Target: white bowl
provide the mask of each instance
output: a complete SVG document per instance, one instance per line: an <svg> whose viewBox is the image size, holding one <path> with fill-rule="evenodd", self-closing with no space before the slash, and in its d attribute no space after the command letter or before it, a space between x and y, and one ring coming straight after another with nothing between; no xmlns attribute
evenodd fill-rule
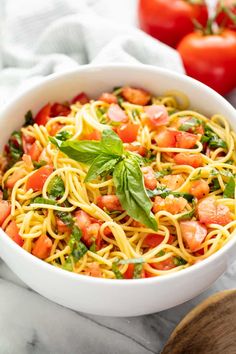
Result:
<svg viewBox="0 0 236 354"><path fill-rule="evenodd" d="M0 229L0 256L19 277L34 290L53 301L72 309L93 314L115 316L132 316L152 313L166 309L187 301L202 292L208 287L226 270L228 263L232 262L236 253L236 237L231 240L219 251L205 260L182 271L165 276L133 280L107 280L74 274L46 263L28 253L18 246ZM81 91L85 91L90 97L98 97L102 92L111 90L114 86L129 85L146 89L155 94L160 94L171 89L175 89L185 92L190 99L192 108L207 115L218 113L225 115L236 132L236 114L234 108L222 97L211 89L197 81L183 75L149 66L108 65L95 67L85 66L73 71L50 76L32 88L14 98L0 113L1 150L14 129L20 128L24 120L24 114L30 109L35 113L46 103L50 101L65 101L71 98Z"/></svg>

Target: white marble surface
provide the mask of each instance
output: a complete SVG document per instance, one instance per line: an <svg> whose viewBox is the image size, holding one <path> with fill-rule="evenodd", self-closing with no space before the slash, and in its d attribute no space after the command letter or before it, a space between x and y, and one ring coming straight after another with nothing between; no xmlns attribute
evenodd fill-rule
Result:
<svg viewBox="0 0 236 354"><path fill-rule="evenodd" d="M111 354L138 354L159 353L168 336L182 317L199 302L210 294L220 290L235 287L236 275L236 263L230 267L227 273L223 276L207 291L193 300L177 307L157 314L132 318L112 318L93 316L75 312L62 307L51 302L32 291L15 276L0 259L0 354L23 354L27 353L40 354ZM99 13L103 12L102 8L106 8L106 16L122 23L135 23L134 6L136 2L130 0L129 7L126 0L122 0L118 3L104 0L98 1L89 0L90 5ZM14 11L13 1L9 1L8 6L8 11ZM230 99L236 104L236 95L231 95ZM120 10L122 5L128 10L124 12ZM22 12L27 11L26 7L21 9Z"/></svg>

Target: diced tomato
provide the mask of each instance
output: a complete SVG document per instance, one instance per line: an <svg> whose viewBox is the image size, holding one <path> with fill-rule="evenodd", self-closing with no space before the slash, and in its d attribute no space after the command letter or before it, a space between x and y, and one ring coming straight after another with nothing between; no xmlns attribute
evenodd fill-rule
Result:
<svg viewBox="0 0 236 354"><path fill-rule="evenodd" d="M137 140L137 137L140 126L140 124L136 123L126 123L128 124L123 124L117 128L117 133L122 141L125 143L131 143Z"/></svg>
<svg viewBox="0 0 236 354"><path fill-rule="evenodd" d="M102 272L100 266L100 264L96 262L95 262L88 264L88 265L85 269L85 270L84 274L87 275L94 277L100 277L98 278L102 277Z"/></svg>
<svg viewBox="0 0 236 354"><path fill-rule="evenodd" d="M156 142L159 147L175 147L176 145L176 137L179 133L178 131L169 129L165 127L160 127L162 128L159 128L157 133L154 138Z"/></svg>
<svg viewBox="0 0 236 354"><path fill-rule="evenodd" d="M217 203L216 199L212 197L209 197L202 200L198 203L197 210L199 221L204 224L218 224L224 226L231 222L232 221L232 217L230 211L230 209L226 206L222 204Z"/></svg>
<svg viewBox="0 0 236 354"><path fill-rule="evenodd" d="M83 134L82 139L83 140L97 140L97 141L101 140L101 132L97 130L93 130L92 132L87 134Z"/></svg>
<svg viewBox="0 0 236 354"><path fill-rule="evenodd" d="M23 154L22 159L24 162L27 169L31 170L35 169L34 168L32 161L31 156L26 154Z"/></svg>
<svg viewBox="0 0 236 354"><path fill-rule="evenodd" d="M205 238L207 234L207 230L205 226L201 224L197 221L180 221L180 227L182 236L184 241L189 249L193 252L195 252L199 247L200 249L201 245Z"/></svg>
<svg viewBox="0 0 236 354"><path fill-rule="evenodd" d="M190 120L192 120L192 117L181 117L176 121L175 121L170 125L175 128L178 129L182 126L181 125L186 123ZM200 134L204 134L204 129L202 125L200 124L198 125L197 125L192 128L191 127L186 131L190 133Z"/></svg>
<svg viewBox="0 0 236 354"><path fill-rule="evenodd" d="M17 181L24 177L26 174L25 170L21 169L18 169L14 171L12 175L9 176L6 182L6 187L12 189Z"/></svg>
<svg viewBox="0 0 236 354"><path fill-rule="evenodd" d="M163 210L168 212L172 214L177 214L183 211L187 204L187 200L185 198L181 197L177 198L172 196L173 195L170 195L165 198L166 199L159 197L161 196L156 196L154 201L153 208L153 212L156 213Z"/></svg>
<svg viewBox="0 0 236 354"><path fill-rule="evenodd" d="M65 116L67 116L70 112L71 111L69 106L67 105L62 104L58 103L54 103L51 108L50 115L50 117Z"/></svg>
<svg viewBox="0 0 236 354"><path fill-rule="evenodd" d="M195 168L201 167L203 164L203 159L201 155L202 154L191 154L183 153L179 153L175 155L174 158L175 163L179 165L187 165L191 166Z"/></svg>
<svg viewBox="0 0 236 354"><path fill-rule="evenodd" d="M154 170L149 166L144 166L146 167L142 167L141 170L143 174L144 180L144 184L147 189L154 190L157 186L157 181Z"/></svg>
<svg viewBox="0 0 236 354"><path fill-rule="evenodd" d="M71 103L74 104L77 102L78 102L83 105L84 104L88 103L90 101L88 95L83 92L82 92L76 96L72 99Z"/></svg>
<svg viewBox="0 0 236 354"><path fill-rule="evenodd" d="M163 261L156 263L152 263L149 265L156 269L159 270L169 270L175 268L174 258L172 256Z"/></svg>
<svg viewBox="0 0 236 354"><path fill-rule="evenodd" d="M127 144L125 147L125 149L129 151L134 152L144 157L144 155L145 157L148 151L147 148L143 146L138 142L132 142L134 143Z"/></svg>
<svg viewBox="0 0 236 354"><path fill-rule="evenodd" d="M64 233L66 232L71 233L71 230L60 218L56 217L56 221L57 229L60 233Z"/></svg>
<svg viewBox="0 0 236 354"><path fill-rule="evenodd" d="M42 108L41 109L37 114L35 117L35 123L39 125L46 125L46 124L48 121L50 117L51 105L49 102L48 104L47 104Z"/></svg>
<svg viewBox="0 0 236 354"><path fill-rule="evenodd" d="M45 183L47 179L53 171L53 166L49 165L46 165L41 167L37 170L29 177L27 182L26 185L26 190L28 190L32 188L35 191L42 191L44 184Z"/></svg>
<svg viewBox="0 0 236 354"><path fill-rule="evenodd" d="M102 209L106 208L109 211L122 211L123 209L117 196L115 195L105 195L103 196L99 196L97 199L97 205Z"/></svg>
<svg viewBox="0 0 236 354"><path fill-rule="evenodd" d="M109 93L103 93L99 98L98 100L105 102L109 104L115 103L116 105L117 101L117 97L113 94Z"/></svg>
<svg viewBox="0 0 236 354"><path fill-rule="evenodd" d="M31 158L33 161L38 161L39 157L41 154L43 149L42 148L42 147L35 142L31 145L31 146L28 152L28 156L29 154Z"/></svg>
<svg viewBox="0 0 236 354"><path fill-rule="evenodd" d="M210 190L209 186L207 182L203 180L198 180L193 182L192 181L191 187L189 191L189 193L193 195L195 197L199 199L201 199L205 197L209 194Z"/></svg>
<svg viewBox="0 0 236 354"><path fill-rule="evenodd" d="M83 229L87 228L91 223L90 217L87 213L82 210L80 210L75 212L76 223L81 230L83 231Z"/></svg>
<svg viewBox="0 0 236 354"><path fill-rule="evenodd" d="M197 140L198 142L198 137L194 134L193 134L186 132L179 132L181 133L176 136L176 147L178 148L189 149L193 148L196 144Z"/></svg>
<svg viewBox="0 0 236 354"><path fill-rule="evenodd" d="M62 127L64 127L64 125L57 122L56 122L50 125L50 134L51 136L55 136L59 130L61 130Z"/></svg>
<svg viewBox="0 0 236 354"><path fill-rule="evenodd" d="M124 274L124 278L127 279L133 279L134 274L134 270L135 264L131 264L133 263L129 264L128 263L128 267L125 273ZM141 278L145 278L145 272L143 269L141 273Z"/></svg>
<svg viewBox="0 0 236 354"><path fill-rule="evenodd" d="M160 126L166 125L168 122L169 118L168 113L164 105L153 105L149 106L143 107L146 114L146 119L145 117L144 121L151 129L155 129Z"/></svg>
<svg viewBox="0 0 236 354"><path fill-rule="evenodd" d="M123 87L121 93L122 95L125 100L133 104L140 105L144 105L148 104L151 98L151 95L146 91L142 89L127 87Z"/></svg>
<svg viewBox="0 0 236 354"><path fill-rule="evenodd" d="M2 225L6 218L10 215L11 209L11 207L8 201L2 200L0 202L0 226Z"/></svg>
<svg viewBox="0 0 236 354"><path fill-rule="evenodd" d="M167 175L162 178L161 179L161 184L165 185L168 188L172 190L178 189L185 181L185 180L182 174L178 174L174 175Z"/></svg>
<svg viewBox="0 0 236 354"><path fill-rule="evenodd" d="M117 104L114 104L114 103L110 105L108 110L107 113L109 119L114 122L127 122L128 118L124 110Z"/></svg>
<svg viewBox="0 0 236 354"><path fill-rule="evenodd" d="M150 233L149 235L148 233L144 240L143 245L144 246L151 247L155 247L162 243L164 239L164 236L162 235ZM174 236L173 235L169 235L168 244L172 244L174 240Z"/></svg>
<svg viewBox="0 0 236 354"><path fill-rule="evenodd" d="M35 138L29 135L23 134L22 135L22 140L23 150L25 154L29 154L28 153L32 145L35 141Z"/></svg>
<svg viewBox="0 0 236 354"><path fill-rule="evenodd" d="M32 251L32 254L38 258L42 259L46 259L50 254L52 246L52 242L50 238L47 235L43 234L38 238L34 244Z"/></svg>
<svg viewBox="0 0 236 354"><path fill-rule="evenodd" d="M104 235L108 237L112 236L113 234L110 228L109 227L105 227L103 231Z"/></svg>
<svg viewBox="0 0 236 354"><path fill-rule="evenodd" d="M83 229L82 234L83 234L82 239L87 246L90 247L95 241L96 249L97 250L99 250L101 245L100 225L99 223L98 223L92 223L87 227L86 231L85 229Z"/></svg>
<svg viewBox="0 0 236 354"><path fill-rule="evenodd" d="M23 246L24 242L24 241L20 235L19 234L19 229L15 221L13 221L15 220L11 221L9 225L7 226L5 231L8 236L16 243L21 247Z"/></svg>

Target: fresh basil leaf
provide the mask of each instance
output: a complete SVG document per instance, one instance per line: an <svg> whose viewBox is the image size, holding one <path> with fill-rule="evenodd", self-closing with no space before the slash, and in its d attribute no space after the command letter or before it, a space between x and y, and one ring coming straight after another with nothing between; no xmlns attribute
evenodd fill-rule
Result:
<svg viewBox="0 0 236 354"><path fill-rule="evenodd" d="M218 148L220 147L226 150L227 146L226 142L221 139L208 125L206 125L205 130L205 132L203 136L202 134L201 141L203 143L207 142L209 146L213 148Z"/></svg>
<svg viewBox="0 0 236 354"><path fill-rule="evenodd" d="M219 182L217 178L214 178L210 184L210 191L213 192L221 188Z"/></svg>
<svg viewBox="0 0 236 354"><path fill-rule="evenodd" d="M97 243L93 242L89 249L91 252L96 253L96 244Z"/></svg>
<svg viewBox="0 0 236 354"><path fill-rule="evenodd" d="M175 266L179 266L187 264L187 261L181 257L179 256L175 256L174 258L173 256L173 261L175 265Z"/></svg>
<svg viewBox="0 0 236 354"><path fill-rule="evenodd" d="M80 259L87 253L88 249L83 242L80 241L82 236L82 233L78 226L73 226L73 227L70 239L68 244L71 250L71 254L75 262L76 262Z"/></svg>
<svg viewBox="0 0 236 354"><path fill-rule="evenodd" d="M162 171L155 172L155 175L157 179L170 174L172 173L172 169L170 168L165 169L161 170Z"/></svg>
<svg viewBox="0 0 236 354"><path fill-rule="evenodd" d="M150 228L156 231L157 229L157 222L152 212L151 213L152 204L150 200L144 187L143 176L140 167L138 163L135 159L130 158L126 158L118 163L115 167L113 175L114 184L116 188L116 193L120 201L123 208L127 211L128 215Z"/></svg>
<svg viewBox="0 0 236 354"><path fill-rule="evenodd" d="M71 138L72 136L72 134L68 131L65 130L58 132L55 137L56 139L61 141L65 141Z"/></svg>
<svg viewBox="0 0 236 354"><path fill-rule="evenodd" d="M184 214L178 217L178 221L183 220L188 220L192 219L192 218L195 214L196 209L194 207L191 211Z"/></svg>
<svg viewBox="0 0 236 354"><path fill-rule="evenodd" d="M193 195L188 193L174 192L171 190L163 186L164 187L159 187L153 190L151 190L147 189L147 193L150 198L154 197L155 196L159 196L163 198L165 198L169 195L173 195L175 197L181 197L185 198L188 202L192 202L194 198L194 196Z"/></svg>
<svg viewBox="0 0 236 354"><path fill-rule="evenodd" d="M70 212L56 211L55 210L55 215L67 226L70 228L72 228L74 224L74 220L71 213Z"/></svg>
<svg viewBox="0 0 236 354"><path fill-rule="evenodd" d="M25 115L25 122L23 126L26 127L24 126L34 125L35 122L31 111L30 109Z"/></svg>
<svg viewBox="0 0 236 354"><path fill-rule="evenodd" d="M118 162L120 159L119 157L115 158L114 158L110 155L109 155L102 154L97 157L96 157L91 165L84 181L87 182L88 182L95 179L97 176L105 174L106 175L112 172L115 166Z"/></svg>
<svg viewBox="0 0 236 354"><path fill-rule="evenodd" d="M60 198L64 195L65 191L65 186L63 181L61 177L57 175L56 176L52 178L48 185L48 191L47 189L48 195L49 197L53 199Z"/></svg>
<svg viewBox="0 0 236 354"><path fill-rule="evenodd" d="M165 254L164 250L159 251L156 255L157 257L161 257L165 255Z"/></svg>
<svg viewBox="0 0 236 354"><path fill-rule="evenodd" d="M56 205L56 201L54 201L54 200L41 197L37 197L33 199L32 203L35 204L45 204L52 205Z"/></svg>
<svg viewBox="0 0 236 354"><path fill-rule="evenodd" d="M111 155L116 155L121 156L123 153L124 152L123 143L122 141L116 133L111 129L107 129L103 130L101 142L101 147L104 152Z"/></svg>
<svg viewBox="0 0 236 354"><path fill-rule="evenodd" d="M231 176L227 184L226 185L225 189L223 193L223 197L226 198L235 198L235 179L232 177Z"/></svg>
<svg viewBox="0 0 236 354"><path fill-rule="evenodd" d="M76 261L78 261L80 259L87 253L88 249L83 242L79 241L76 245L77 246L73 249L72 253L71 253L75 260Z"/></svg>
<svg viewBox="0 0 236 354"><path fill-rule="evenodd" d="M119 264L133 264L140 263L144 263L144 260L141 256L140 258L124 259L121 260L120 259Z"/></svg>
<svg viewBox="0 0 236 354"><path fill-rule="evenodd" d="M188 130L193 129L195 128L201 124L203 123L198 119L194 117L181 124L179 128L180 131L190 131Z"/></svg>
<svg viewBox="0 0 236 354"><path fill-rule="evenodd" d="M112 263L112 270L115 275L117 279L123 279L123 276L118 267L118 262L116 261Z"/></svg>
<svg viewBox="0 0 236 354"><path fill-rule="evenodd" d="M43 160L42 160L38 162L37 161L33 161L33 164L36 169L38 169L43 166L47 165L47 162Z"/></svg>
<svg viewBox="0 0 236 354"><path fill-rule="evenodd" d="M133 279L140 279L142 274L143 267L143 263L136 263L134 266Z"/></svg>
<svg viewBox="0 0 236 354"><path fill-rule="evenodd" d="M3 200L8 200L8 189L4 188L2 191L3 193Z"/></svg>
<svg viewBox="0 0 236 354"><path fill-rule="evenodd" d="M19 131L15 131L11 134L7 147L7 157L10 161L10 165L12 165L21 159L21 158L23 154L23 149L21 133Z"/></svg>
<svg viewBox="0 0 236 354"><path fill-rule="evenodd" d="M71 258L73 257L69 256L68 257L62 267L62 269L69 271L72 271L73 269L72 259Z"/></svg>

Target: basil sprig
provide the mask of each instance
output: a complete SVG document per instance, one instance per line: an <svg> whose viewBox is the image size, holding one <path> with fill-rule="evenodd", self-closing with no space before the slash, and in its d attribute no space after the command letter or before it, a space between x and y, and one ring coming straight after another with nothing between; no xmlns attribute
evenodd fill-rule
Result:
<svg viewBox="0 0 236 354"><path fill-rule="evenodd" d="M119 136L110 129L103 130L101 141L77 141L71 140L63 141L50 137L50 141L69 157L79 162L90 165L90 168L85 179L85 183L94 179L98 176L104 176L113 174L114 183L116 188L116 193L123 207L131 217L154 230L157 230L157 223L152 211L151 213L152 204L147 194L147 192L144 186L143 177L140 167L141 159L138 158L136 154L126 151L123 146L123 143Z"/></svg>
<svg viewBox="0 0 236 354"><path fill-rule="evenodd" d="M203 136L202 134L201 141L203 143L208 143L208 145L212 148L220 148L226 149L227 147L227 146L226 142L219 137L207 124L205 127L205 132Z"/></svg>
<svg viewBox="0 0 236 354"><path fill-rule="evenodd" d="M225 189L223 193L223 197L226 198L235 198L235 181L234 177L230 177L230 178L227 184L226 185Z"/></svg>
<svg viewBox="0 0 236 354"><path fill-rule="evenodd" d="M191 194L190 193L174 192L171 190L163 186L159 187L158 187L153 190L151 190L147 189L147 193L150 198L154 197L155 196L159 196L163 198L165 198L170 195L172 195L175 197L181 197L185 198L188 202L192 202L194 198L195 197Z"/></svg>

